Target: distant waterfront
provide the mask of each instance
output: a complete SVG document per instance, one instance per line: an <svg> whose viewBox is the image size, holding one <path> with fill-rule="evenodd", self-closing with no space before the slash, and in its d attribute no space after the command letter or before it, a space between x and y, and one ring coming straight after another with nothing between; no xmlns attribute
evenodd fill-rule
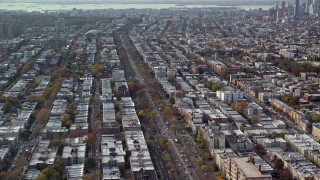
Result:
<svg viewBox="0 0 320 180"><path fill-rule="evenodd" d="M68 4L46 3L40 3L42 4L36 3L0 3L0 10L20 10L29 12L36 11L65 11L72 10L73 8L85 10L106 9L128 9L132 8L139 9L145 9L149 8L154 9L175 8L179 7L194 8L200 8L221 7L232 7L230 6L207 5L189 5L179 6L176 4L121 4L112 4L104 3L92 4L94 3L86 4ZM256 9L262 8L262 9L266 10L272 7L273 6L267 5L244 5L242 6L235 6L237 7L245 10Z"/></svg>

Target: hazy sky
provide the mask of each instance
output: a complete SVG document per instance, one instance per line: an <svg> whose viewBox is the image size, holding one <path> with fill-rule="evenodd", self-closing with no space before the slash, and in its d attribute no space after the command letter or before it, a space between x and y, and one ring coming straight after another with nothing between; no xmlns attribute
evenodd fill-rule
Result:
<svg viewBox="0 0 320 180"><path fill-rule="evenodd" d="M0 0L0 4L2 2L67 2L65 1L70 2L95 2L93 1L106 2L114 1L121 2L125 2L142 1L160 2L168 1L169 2L195 2L200 1L205 2L203 1L210 2L215 2L232 1L244 1L261 2L265 1L267 0ZM278 0L268 0L268 1L272 1L276 2ZM289 0L282 0L285 1L291 1Z"/></svg>

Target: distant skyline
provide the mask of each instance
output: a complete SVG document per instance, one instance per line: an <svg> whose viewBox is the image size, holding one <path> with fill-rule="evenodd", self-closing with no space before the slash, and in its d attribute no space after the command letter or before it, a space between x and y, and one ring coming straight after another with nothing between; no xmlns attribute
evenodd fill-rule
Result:
<svg viewBox="0 0 320 180"><path fill-rule="evenodd" d="M265 10L276 6L276 0L271 0L267 1L263 0L0 0L0 9L5 10L11 10L36 11L66 11L70 10L74 8L86 10L103 9L127 9L132 8L141 9L145 9L152 8L150 9L172 8L176 6L185 6L189 8L199 8L200 6L207 7L225 6L226 7L238 7L242 9L256 9L261 8ZM283 1L288 2L288 0ZM282 2L281 0L278 2Z"/></svg>
<svg viewBox="0 0 320 180"><path fill-rule="evenodd" d="M47 3L68 4L84 4L97 3L101 3L126 4L138 4L149 3L170 4L203 5L216 5L229 6L250 5L271 5L275 4L278 0L267 0L269 1L263 0L0 0L0 6L2 2L3 3ZM279 0L279 2L285 1L286 2L292 2L295 0Z"/></svg>
<svg viewBox="0 0 320 180"><path fill-rule="evenodd" d="M158 2L156 3L162 2L166 2L175 3L180 2L178 3L185 2L201 2L199 3L206 2L224 2L229 1L240 2L238 1L245 2L253 2L251 3L259 2L267 2L265 0L0 0L0 3L5 2L15 3L15 2L19 3L38 2L66 2L81 3L100 2L105 2L103 3L110 2L126 3L139 2ZM278 0L269 0L268 2L275 2ZM294 0L282 0L288 2L289 2Z"/></svg>

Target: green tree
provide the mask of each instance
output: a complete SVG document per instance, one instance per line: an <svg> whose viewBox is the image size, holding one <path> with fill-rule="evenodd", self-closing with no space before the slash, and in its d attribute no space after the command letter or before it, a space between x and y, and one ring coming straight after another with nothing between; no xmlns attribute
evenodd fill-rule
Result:
<svg viewBox="0 0 320 180"><path fill-rule="evenodd" d="M198 132L197 139L198 144L199 142L199 147L202 149L206 149L207 147L207 143L205 139L204 139L202 134Z"/></svg>
<svg viewBox="0 0 320 180"><path fill-rule="evenodd" d="M222 89L222 86L219 84L215 83L211 86L211 90L215 92L216 91L218 91Z"/></svg>
<svg viewBox="0 0 320 180"><path fill-rule="evenodd" d="M198 166L200 166L204 165L204 161L201 159L199 159L195 162L197 162Z"/></svg>
<svg viewBox="0 0 320 180"><path fill-rule="evenodd" d="M312 113L312 114L311 118L313 122L320 122L320 114L318 113Z"/></svg>
<svg viewBox="0 0 320 180"><path fill-rule="evenodd" d="M87 157L85 160L85 168L87 169L91 169L95 168L96 164L96 163L95 159L91 157Z"/></svg>
<svg viewBox="0 0 320 180"><path fill-rule="evenodd" d="M175 104L175 98L171 97L170 96L169 101L171 104Z"/></svg>
<svg viewBox="0 0 320 180"><path fill-rule="evenodd" d="M62 126L67 128L68 129L69 129L72 123L71 116L68 114L63 114L61 118Z"/></svg>
<svg viewBox="0 0 320 180"><path fill-rule="evenodd" d="M207 165L203 165L200 167L202 171L206 172L208 170L208 166Z"/></svg>

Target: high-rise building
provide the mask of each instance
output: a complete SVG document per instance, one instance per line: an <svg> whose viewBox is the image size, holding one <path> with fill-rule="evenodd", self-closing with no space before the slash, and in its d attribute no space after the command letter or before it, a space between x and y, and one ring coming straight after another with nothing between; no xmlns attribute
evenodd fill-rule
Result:
<svg viewBox="0 0 320 180"><path fill-rule="evenodd" d="M300 5L299 0L296 0L295 3L295 8L294 15L296 19L299 19L300 17Z"/></svg>
<svg viewBox="0 0 320 180"><path fill-rule="evenodd" d="M285 8L285 0L284 2L283 0L281 9L284 10Z"/></svg>
<svg viewBox="0 0 320 180"><path fill-rule="evenodd" d="M5 25L6 24L2 23L0 25L0 37L5 35L6 33L5 29Z"/></svg>
<svg viewBox="0 0 320 180"><path fill-rule="evenodd" d="M301 2L300 9L300 16L305 15L303 14L308 14L309 13L308 10L308 2L307 1L302 3Z"/></svg>
<svg viewBox="0 0 320 180"><path fill-rule="evenodd" d="M13 37L19 35L20 31L20 26L19 28L18 24L12 23L14 24L10 24L8 30L8 36Z"/></svg>
<svg viewBox="0 0 320 180"><path fill-rule="evenodd" d="M277 10L276 15L276 22L280 21L279 20L279 5L277 0L276 7L276 12Z"/></svg>
<svg viewBox="0 0 320 180"><path fill-rule="evenodd" d="M313 4L312 2L313 6L313 11L316 13L318 13L320 9L319 8L319 0L313 0Z"/></svg>
<svg viewBox="0 0 320 180"><path fill-rule="evenodd" d="M19 35L20 31L20 26L19 28L18 24L14 23L1 23L0 26L0 37L14 37Z"/></svg>
<svg viewBox="0 0 320 180"><path fill-rule="evenodd" d="M64 32L65 30L65 19L63 18L59 18L58 21L55 22L55 27L57 32Z"/></svg>

